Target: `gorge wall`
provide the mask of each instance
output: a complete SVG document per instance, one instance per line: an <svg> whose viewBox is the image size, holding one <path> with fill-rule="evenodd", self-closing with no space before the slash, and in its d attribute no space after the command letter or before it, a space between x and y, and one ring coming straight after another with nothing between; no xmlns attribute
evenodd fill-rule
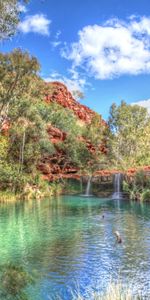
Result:
<svg viewBox="0 0 150 300"><path fill-rule="evenodd" d="M52 181L61 178L80 178L78 173L79 169L71 163L67 163L67 158L66 153L57 146L60 141L63 142L66 138L66 132L62 131L58 128L55 127L48 123L47 128L47 133L48 131L50 141L52 142L56 150L55 154L48 156L43 157L39 165L38 164L38 169L42 172L45 179ZM56 103L63 107L72 111L79 121L81 125L84 124L89 124L92 120L97 114L91 109L75 100L65 85L59 82L54 82L46 84L51 88L51 92L46 92L45 97L45 101L50 105L52 103ZM89 139L88 141L82 137L79 138L85 143L88 150L92 153L96 150L94 146ZM104 144L99 145L99 146L102 153L106 153L106 148ZM99 114L99 119L102 125L106 125L105 121L101 119L101 117Z"/></svg>

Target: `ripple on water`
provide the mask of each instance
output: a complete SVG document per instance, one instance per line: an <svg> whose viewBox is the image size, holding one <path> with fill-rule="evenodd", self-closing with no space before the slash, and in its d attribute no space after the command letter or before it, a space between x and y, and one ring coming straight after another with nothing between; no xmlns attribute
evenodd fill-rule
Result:
<svg viewBox="0 0 150 300"><path fill-rule="evenodd" d="M22 265L29 271L33 271L37 274L35 286L30 287L28 291L32 298L38 300L56 299L57 293L61 294L63 300L68 300L70 296L70 289L78 285L84 295L87 287L101 290L105 288L110 280L119 278L131 283L135 294L139 290L150 298L150 220L150 206L143 204L142 207L137 203L131 204L127 201L114 201L110 199L87 198L71 196L67 196L52 200L47 199L40 202L28 202L11 205L1 205L0 210L0 264L5 264L9 262ZM123 240L123 244L117 244L114 233L117 229L120 233Z"/></svg>

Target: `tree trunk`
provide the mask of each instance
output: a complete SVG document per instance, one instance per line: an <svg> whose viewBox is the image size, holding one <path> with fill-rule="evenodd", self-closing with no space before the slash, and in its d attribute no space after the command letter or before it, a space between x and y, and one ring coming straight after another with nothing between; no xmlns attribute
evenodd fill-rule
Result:
<svg viewBox="0 0 150 300"><path fill-rule="evenodd" d="M20 150L20 159L19 160L20 164L20 168L19 168L21 172L22 172L24 161L24 152L25 144L26 132L24 131L22 140L22 144Z"/></svg>

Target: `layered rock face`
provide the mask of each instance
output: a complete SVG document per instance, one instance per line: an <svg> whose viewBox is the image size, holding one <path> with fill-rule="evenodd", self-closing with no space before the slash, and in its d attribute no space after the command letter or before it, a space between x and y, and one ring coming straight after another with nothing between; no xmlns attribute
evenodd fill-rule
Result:
<svg viewBox="0 0 150 300"><path fill-rule="evenodd" d="M44 157L40 163L38 167L40 171L44 174L44 178L50 180L55 180L61 178L79 178L78 172L79 170L71 163L67 164L67 158L65 152L61 150L57 147L57 143L66 139L66 133L61 131L61 130L50 125L48 125L47 132L48 130L49 137L51 141L54 144L56 151L55 155ZM65 85L59 82L53 82L47 84L52 89L50 93L47 92L45 96L45 101L50 104L54 102L72 111L76 115L80 122L86 124L90 124L92 119L96 114L95 112L86 106L81 104L73 98L72 94L70 93ZM89 140L86 140L80 137L82 141L84 141L87 147L90 152L94 152L95 148L94 147ZM106 151L105 147L101 145L100 151L104 152ZM106 124L105 123L102 119L102 124Z"/></svg>
<svg viewBox="0 0 150 300"><path fill-rule="evenodd" d="M56 102L65 108L67 108L74 112L75 115L82 121L88 123L90 123L95 114L96 113L86 106L81 104L74 99L71 93L70 93L65 85L59 82L53 82L49 84L51 85L53 91L51 95L47 94L46 97L46 102L50 103L51 102Z"/></svg>
<svg viewBox="0 0 150 300"><path fill-rule="evenodd" d="M61 130L50 125L48 125L47 132L48 130L49 137L52 143L54 144L56 151L54 155L43 158L38 167L43 174L44 178L49 180L53 180L61 178L76 178L76 179L80 178L79 173L79 169L72 164L67 162L67 158L66 153L61 150L57 146L58 142L65 141L67 135L66 132L62 132ZM46 92L45 97L45 101L50 104L54 102L72 111L77 117L80 122L84 124L90 124L92 120L97 114L92 110L86 106L81 104L73 98L72 94L70 93L65 85L59 82L52 82L47 84L47 88L49 86L51 92ZM116 170L99 170L94 175L96 182L100 178L105 182L112 180L114 173L122 173L122 171ZM123 173L131 178L134 177L136 172L141 169L145 171L145 174L150 174L150 166L146 166L142 168L131 168L127 170ZM90 141L80 137L81 140L84 141L88 149L91 153L95 153L95 148ZM108 153L104 143L104 144L99 146L102 153ZM102 120L103 125L107 126L106 122Z"/></svg>

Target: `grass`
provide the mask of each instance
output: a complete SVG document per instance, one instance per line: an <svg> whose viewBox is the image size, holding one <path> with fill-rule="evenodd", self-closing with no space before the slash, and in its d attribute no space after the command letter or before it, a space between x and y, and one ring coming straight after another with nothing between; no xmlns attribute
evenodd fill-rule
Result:
<svg viewBox="0 0 150 300"><path fill-rule="evenodd" d="M17 201L28 200L34 200L32 199L40 200L44 198L55 196L62 194L62 184L58 183L53 183L49 184L45 181L41 181L39 185L32 185L27 183L22 190L22 192L19 192L16 194L8 190L4 191L0 191L0 203L12 203Z"/></svg>
<svg viewBox="0 0 150 300"><path fill-rule="evenodd" d="M87 291L87 295L85 297L80 294L80 292L73 293L72 300L139 300L146 299L141 297L143 296L137 295L133 295L132 290L132 289L126 286L125 286L120 282L117 283L110 283L105 292L101 292Z"/></svg>
<svg viewBox="0 0 150 300"><path fill-rule="evenodd" d="M14 202L18 200L17 195L14 194L8 191L0 191L0 203L9 203Z"/></svg>

